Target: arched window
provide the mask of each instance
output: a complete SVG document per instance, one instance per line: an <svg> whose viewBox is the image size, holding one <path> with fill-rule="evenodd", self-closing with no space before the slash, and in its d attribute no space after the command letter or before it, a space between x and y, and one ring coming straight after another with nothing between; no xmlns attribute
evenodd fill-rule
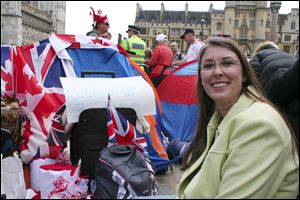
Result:
<svg viewBox="0 0 300 200"><path fill-rule="evenodd" d="M295 21L294 19L291 23L291 29L294 30L295 30Z"/></svg>
<svg viewBox="0 0 300 200"><path fill-rule="evenodd" d="M287 41L291 41L291 35L287 34L284 36L284 40Z"/></svg>
<svg viewBox="0 0 300 200"><path fill-rule="evenodd" d="M157 30L153 30L153 35L156 36L157 34Z"/></svg>
<svg viewBox="0 0 300 200"><path fill-rule="evenodd" d="M254 28L254 20L250 20L250 28Z"/></svg>
<svg viewBox="0 0 300 200"><path fill-rule="evenodd" d="M235 27L238 27L239 25L239 20L237 19L235 19Z"/></svg>
<svg viewBox="0 0 300 200"><path fill-rule="evenodd" d="M231 24L231 18L229 18L229 24Z"/></svg>
<svg viewBox="0 0 300 200"><path fill-rule="evenodd" d="M266 24L266 28L270 28L270 21L271 20L267 19Z"/></svg>
<svg viewBox="0 0 300 200"><path fill-rule="evenodd" d="M221 22L217 22L216 27L217 31L221 31L222 27L222 23Z"/></svg>
<svg viewBox="0 0 300 200"><path fill-rule="evenodd" d="M242 31L241 29L240 35L240 39L247 39L247 32L244 28Z"/></svg>
<svg viewBox="0 0 300 200"><path fill-rule="evenodd" d="M245 24L243 24L240 30L240 39L247 39L248 38L247 35L248 30Z"/></svg>

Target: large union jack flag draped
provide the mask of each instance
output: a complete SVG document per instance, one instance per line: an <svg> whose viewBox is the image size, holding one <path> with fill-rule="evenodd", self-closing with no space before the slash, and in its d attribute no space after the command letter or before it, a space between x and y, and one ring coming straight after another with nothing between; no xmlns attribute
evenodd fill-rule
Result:
<svg viewBox="0 0 300 200"><path fill-rule="evenodd" d="M21 112L25 120L23 124L24 136L21 146L21 151L20 155L23 162L28 164L33 158L46 157L55 158L60 154L65 142L65 132L61 117L65 109L65 98L62 86L60 81L60 77L77 77L75 68L81 64L77 64L82 58L88 56L81 53L81 48L88 48L94 50L94 54L98 53L99 49L110 48L115 50L118 48L108 41L103 39L91 37L77 37L73 35L54 35L47 39L43 40L30 45L13 47L11 46L1 46L1 94L5 96L15 96L18 100ZM99 60L93 59L95 63L99 63ZM69 55L75 51L75 56ZM69 48L74 51L68 53Z"/></svg>
<svg viewBox="0 0 300 200"><path fill-rule="evenodd" d="M14 47L8 46L1 46L1 94L5 96L16 97L18 100L21 112L25 120L23 124L24 135L24 139L21 146L21 151L20 155L23 162L28 164L33 158L46 157L55 158L61 151L64 142L64 125L62 122L62 115L65 109L65 98L62 86L60 81L60 77L79 77L82 70L90 70L115 71L116 78L142 75L150 85L151 81L144 72L141 71L138 65L124 56L125 50L114 44L110 41L103 38L98 38L90 36L60 35L53 35L47 39L35 43L31 45ZM158 97L156 97L157 102L156 107L158 115L154 116L147 116L147 120L150 126L150 134L144 134L145 138L124 118L112 107L109 108L112 129L111 133L112 137L110 142L116 142L125 144L129 143L134 144L141 149L145 147L147 141L147 151L152 164L154 164L156 169L166 169L169 162L162 139L160 132L160 117L161 109ZM153 92L157 95L153 86Z"/></svg>
<svg viewBox="0 0 300 200"><path fill-rule="evenodd" d="M48 136L52 137L54 117L60 113L58 112L65 102L64 94L61 86L57 79L50 78L55 74L55 76L65 76L63 68L59 64L59 60L55 54L49 43L35 48L19 47L16 48L16 54L14 54L14 63L16 78L14 85L14 89L16 93L16 97L19 101L19 107L25 119L23 126L24 128L24 138L21 147L21 157L24 163L30 162L33 158L37 158L47 156L54 159L61 152L63 140L55 144ZM35 57L33 51L36 49L40 50ZM64 131L64 127L60 127L61 131ZM58 70L53 71L54 67ZM58 73L59 70L62 73Z"/></svg>
<svg viewBox="0 0 300 200"><path fill-rule="evenodd" d="M145 134L140 133L121 113L116 110L114 106L110 104L110 101L108 104L107 114L108 118L107 126L108 140L108 146L112 145L116 143L122 145L132 145L136 146L138 150L143 151L141 152L146 151L147 143L145 138L143 135Z"/></svg>

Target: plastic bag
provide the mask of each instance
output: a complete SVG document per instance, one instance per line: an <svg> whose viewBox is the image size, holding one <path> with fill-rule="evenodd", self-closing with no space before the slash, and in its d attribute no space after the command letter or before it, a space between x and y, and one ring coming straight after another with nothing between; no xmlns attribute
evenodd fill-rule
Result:
<svg viewBox="0 0 300 200"><path fill-rule="evenodd" d="M57 163L55 159L47 158L38 158L40 159L33 160L30 164L30 175L31 189L33 189L35 191L40 191L41 189L42 188L46 186L48 180L44 180L46 179L42 178L43 177L42 170L41 172L40 167L41 165Z"/></svg>
<svg viewBox="0 0 300 200"><path fill-rule="evenodd" d="M88 179L83 179L85 178L80 177L80 163L76 166L67 165L56 162L58 161L54 159L45 158L47 159L40 159L34 160L31 164L31 183L32 189L40 193L40 197L43 199L71 199L69 198L76 199L81 199L87 197L88 183Z"/></svg>
<svg viewBox="0 0 300 200"><path fill-rule="evenodd" d="M15 151L14 156L3 158L2 160L2 153L1 156L1 194L6 194L7 199L24 199L26 196L26 189L24 177L23 168L22 166L23 164L19 157L17 153Z"/></svg>

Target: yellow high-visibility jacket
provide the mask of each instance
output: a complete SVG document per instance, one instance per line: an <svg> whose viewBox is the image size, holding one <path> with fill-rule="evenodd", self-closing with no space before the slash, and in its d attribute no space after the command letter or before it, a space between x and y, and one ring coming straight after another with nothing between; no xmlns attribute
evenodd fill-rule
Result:
<svg viewBox="0 0 300 200"><path fill-rule="evenodd" d="M130 58L138 64L144 64L145 60L145 53L147 46L146 48L146 43L141 39L138 36L134 35L131 38L122 40L121 43L122 48L124 48L129 54ZM130 52L136 53L134 54L130 54Z"/></svg>

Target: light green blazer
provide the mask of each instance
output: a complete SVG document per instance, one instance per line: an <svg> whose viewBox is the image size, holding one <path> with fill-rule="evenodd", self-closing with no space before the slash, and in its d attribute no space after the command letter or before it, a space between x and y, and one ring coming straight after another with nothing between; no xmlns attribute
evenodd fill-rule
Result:
<svg viewBox="0 0 300 200"><path fill-rule="evenodd" d="M178 198L279 198L283 199L290 198L295 198L299 192L299 159L297 153L293 151L291 138L288 127L280 116L272 107L267 104L255 101L242 94L238 101L235 103L219 125L218 124L220 117L217 112L214 113L208 125L207 132L207 145L205 151L195 163L184 172L178 188Z"/></svg>

